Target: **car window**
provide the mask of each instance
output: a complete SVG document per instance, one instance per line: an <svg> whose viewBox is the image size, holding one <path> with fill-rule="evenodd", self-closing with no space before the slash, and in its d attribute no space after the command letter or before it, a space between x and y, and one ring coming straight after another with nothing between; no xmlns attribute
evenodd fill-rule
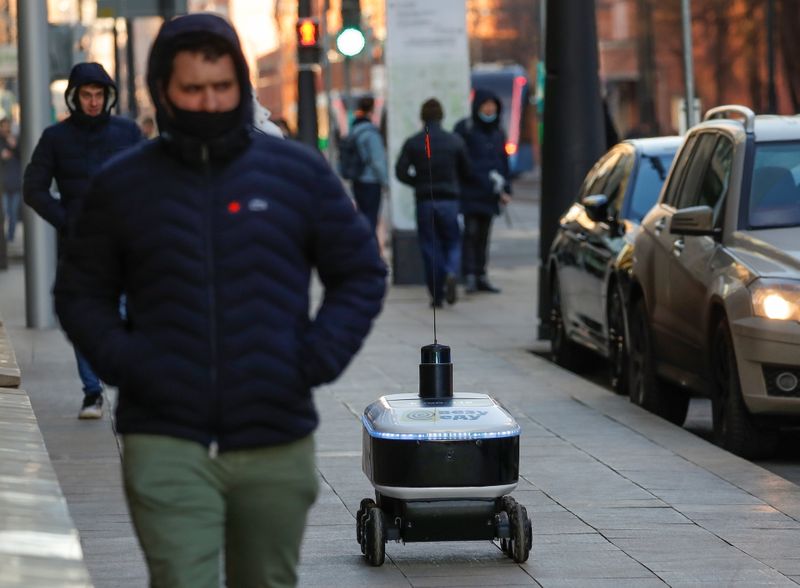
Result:
<svg viewBox="0 0 800 588"><path fill-rule="evenodd" d="M697 139L697 135L692 135L687 140L681 152L681 156L677 162L674 171L670 174L669 183L665 192L665 196L663 200L664 204L675 207L677 203L680 192L680 187L683 181L687 167L687 162L691 160L691 154L693 153Z"/></svg>
<svg viewBox="0 0 800 588"><path fill-rule="evenodd" d="M633 189L630 192L627 216L639 223L645 215L657 200L673 159L675 155L641 155Z"/></svg>
<svg viewBox="0 0 800 588"><path fill-rule="evenodd" d="M733 146L730 140L724 137L720 137L716 145L709 165L700 186L696 200L686 204L690 206L699 206L703 205L711 207L714 211L714 223L720 218L720 213L730 179L733 156Z"/></svg>
<svg viewBox="0 0 800 588"><path fill-rule="evenodd" d="M753 173L749 197L748 210L749 225L754 228L800 226L800 162L800 141L760 144L756 145Z"/></svg>
<svg viewBox="0 0 800 588"><path fill-rule="evenodd" d="M617 161L615 166L609 173L603 192L609 198L609 209L617 213L628 185L630 175L635 159L633 153L623 153Z"/></svg>
<svg viewBox="0 0 800 588"><path fill-rule="evenodd" d="M683 183L679 189L679 193L676 208L681 209L694 206L698 200L701 187L707 171L713 151L717 142L718 135L713 133L705 133L698 136L697 144L694 149L689 160L685 178Z"/></svg>
<svg viewBox="0 0 800 588"><path fill-rule="evenodd" d="M601 158L587 175L581 188L579 195L581 199L587 196L599 194L605 194L604 189L609 175L616 165L623 153L618 149L614 149Z"/></svg>

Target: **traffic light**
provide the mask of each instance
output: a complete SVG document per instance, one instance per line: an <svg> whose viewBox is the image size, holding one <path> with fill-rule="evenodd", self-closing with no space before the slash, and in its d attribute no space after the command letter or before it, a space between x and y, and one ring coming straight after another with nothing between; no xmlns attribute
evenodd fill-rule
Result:
<svg viewBox="0 0 800 588"><path fill-rule="evenodd" d="M361 13L359 0L342 0L341 6L342 24L342 29L337 36L336 41L337 50L346 57L353 57L362 52L366 44L366 39L361 29Z"/></svg>
<svg viewBox="0 0 800 588"><path fill-rule="evenodd" d="M317 19L308 17L298 18L296 26L299 63L304 64L309 64L318 62L319 58L320 45L319 24Z"/></svg>

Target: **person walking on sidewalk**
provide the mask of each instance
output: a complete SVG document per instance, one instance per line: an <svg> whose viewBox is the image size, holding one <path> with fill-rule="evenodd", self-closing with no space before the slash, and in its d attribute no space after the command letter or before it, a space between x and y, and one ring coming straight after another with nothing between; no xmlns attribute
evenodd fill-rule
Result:
<svg viewBox="0 0 800 588"><path fill-rule="evenodd" d="M8 117L3 117L0 121L0 165L2 192L2 197L5 215L7 222L6 237L8 242L14 242L16 227L18 221L22 184L22 178L18 139L12 132L11 121Z"/></svg>
<svg viewBox="0 0 800 588"><path fill-rule="evenodd" d="M111 115L111 110L117 101L117 87L99 63L79 63L72 68L64 98L70 113L67 119L45 129L33 153L24 175L23 192L25 202L57 230L59 257L63 254L63 245L67 234L77 218L92 177L110 157L139 142L143 138L135 121ZM79 415L80 419L98 419L102 417L103 395L101 382L80 349L76 347L75 352L79 375L83 385L84 396ZM55 198L49 189L54 178L61 198Z"/></svg>
<svg viewBox="0 0 800 588"><path fill-rule="evenodd" d="M508 156L505 150L505 135L499 125L501 110L500 100L492 93L477 88L473 99L471 116L459 122L453 130L465 140L473 173L472 178L462 186L461 201L461 210L464 220L464 230L462 259L466 293L482 292L499 293L500 289L491 284L487 276L488 248L493 217L500 213L500 204L509 204L511 191L509 176Z"/></svg>
<svg viewBox="0 0 800 588"><path fill-rule="evenodd" d="M426 282L431 298L432 306L441 307L445 299L450 305L457 301L457 273L459 269L461 249L461 239L458 217L460 182L470 178L470 168L463 140L457 135L445 131L440 124L445 114L439 100L432 98L422 104L420 117L426 129L405 140L395 167L395 172L399 181L414 188L416 204L416 215L418 238L426 273ZM429 152L426 146L426 130L429 135Z"/></svg>
<svg viewBox="0 0 800 588"><path fill-rule="evenodd" d="M150 587L163 588L219 586L221 552L228 586L288 587L297 584L296 567L307 514L318 492L312 434L319 422L310 390L337 378L358 351L382 306L387 272L370 230L325 159L307 145L254 131L252 91L247 63L234 29L222 18L207 12L177 17L163 24L151 49L147 79L161 133L157 140L144 143L111 162L96 176L59 268L55 289L56 311L68 335L85 353L103 379L119 388L116 425L123 438L123 475L128 507L150 571ZM325 292L312 320L309 315L311 276L314 267ZM127 295L128 321L121 321L115 304L123 289Z"/></svg>
<svg viewBox="0 0 800 588"><path fill-rule="evenodd" d="M374 99L370 97L362 97L358 101L354 120L350 131L363 164L363 171L352 183L353 195L359 210L367 219L374 231L377 227L380 210L383 189L388 183L387 159L382 137L378 128L371 120L374 109Z"/></svg>

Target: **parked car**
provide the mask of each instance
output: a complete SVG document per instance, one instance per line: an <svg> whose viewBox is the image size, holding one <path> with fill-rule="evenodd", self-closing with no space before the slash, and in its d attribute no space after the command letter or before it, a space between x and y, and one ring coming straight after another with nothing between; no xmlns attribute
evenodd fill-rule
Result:
<svg viewBox="0 0 800 588"><path fill-rule="evenodd" d="M725 448L746 458L765 457L777 448L777 427L800 416L800 116L757 116L745 106L725 106L710 110L702 123L691 129L677 156L657 205L646 215L634 243L629 326L629 371L631 400L677 423L684 420L692 392L712 398L715 441Z"/></svg>
<svg viewBox="0 0 800 588"><path fill-rule="evenodd" d="M578 200L562 217L550 250L549 269L551 300L551 347L554 360L561 365L577 370L586 363L586 351L590 350L609 360L612 385L619 391L624 391L627 371L625 354L624 303L626 292L618 277L618 265L621 251L632 242L643 216L656 201L674 156L681 142L681 137L662 137L624 141L613 147L589 171L579 192Z"/></svg>

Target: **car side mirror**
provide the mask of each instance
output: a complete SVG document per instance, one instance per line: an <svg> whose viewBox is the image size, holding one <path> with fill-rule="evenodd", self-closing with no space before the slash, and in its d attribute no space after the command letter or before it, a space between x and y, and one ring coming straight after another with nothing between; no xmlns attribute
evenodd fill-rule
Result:
<svg viewBox="0 0 800 588"><path fill-rule="evenodd" d="M609 200L607 196L603 194L597 194L584 197L581 202L590 220L594 222L604 222L608 220L608 210Z"/></svg>
<svg viewBox="0 0 800 588"><path fill-rule="evenodd" d="M708 206L695 206L676 211L672 216L670 224L670 233L679 235L700 236L710 236L715 237L719 235L720 230L714 227L713 212L712 208Z"/></svg>

